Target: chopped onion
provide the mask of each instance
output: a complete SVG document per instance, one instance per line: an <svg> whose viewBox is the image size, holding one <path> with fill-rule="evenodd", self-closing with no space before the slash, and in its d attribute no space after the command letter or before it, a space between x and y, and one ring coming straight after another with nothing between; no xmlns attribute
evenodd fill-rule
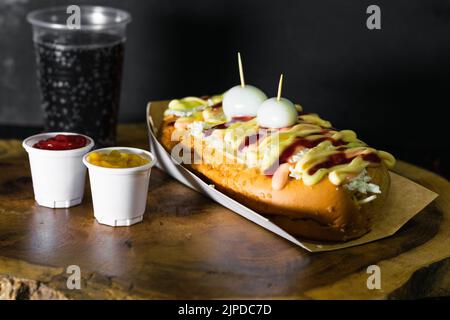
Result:
<svg viewBox="0 0 450 320"><path fill-rule="evenodd" d="M370 202L376 199L378 197L375 195L371 195L373 196L370 196L366 198L359 201L357 202L360 204L365 204Z"/></svg>

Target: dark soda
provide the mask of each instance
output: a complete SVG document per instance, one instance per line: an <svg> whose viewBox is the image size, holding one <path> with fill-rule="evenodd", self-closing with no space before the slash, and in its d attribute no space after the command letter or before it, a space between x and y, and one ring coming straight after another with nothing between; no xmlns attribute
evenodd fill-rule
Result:
<svg viewBox="0 0 450 320"><path fill-rule="evenodd" d="M70 36L47 35L41 38L35 45L39 81L42 97L42 106L44 113L45 131L75 132L91 136L99 147L115 145L116 128L120 97L120 91L124 50L124 40L116 36L107 34L85 34L81 32L76 32Z"/></svg>

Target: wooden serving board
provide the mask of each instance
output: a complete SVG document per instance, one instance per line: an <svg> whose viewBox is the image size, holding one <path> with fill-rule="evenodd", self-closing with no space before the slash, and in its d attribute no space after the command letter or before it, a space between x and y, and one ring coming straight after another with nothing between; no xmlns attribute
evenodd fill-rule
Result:
<svg viewBox="0 0 450 320"><path fill-rule="evenodd" d="M153 298L157 299L196 298L376 299L383 298L417 298L441 296L450 296L450 183L437 175L400 161L394 170L438 193L440 197L426 208L392 237L361 246L330 252L311 254L246 220L182 185L157 169L152 170L147 209L143 223L129 227L113 228L98 224L93 217L90 192L88 188L83 204L70 209L50 209L38 206L34 201L27 155L21 150L20 141L0 141L0 298ZM119 131L119 145L148 148L146 126L142 125L120 126ZM66 268L70 265L77 265L81 268L82 286L81 290L69 290L66 285L67 277ZM369 290L365 284L369 275L365 270L372 264L379 265L381 272L381 289Z"/></svg>

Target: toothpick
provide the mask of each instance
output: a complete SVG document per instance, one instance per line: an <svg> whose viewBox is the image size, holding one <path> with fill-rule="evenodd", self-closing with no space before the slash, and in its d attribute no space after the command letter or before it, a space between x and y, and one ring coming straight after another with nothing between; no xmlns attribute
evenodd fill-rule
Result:
<svg viewBox="0 0 450 320"><path fill-rule="evenodd" d="M282 90L283 78L283 74L281 74L280 77L279 84L278 88L277 101L280 101L281 97Z"/></svg>
<svg viewBox="0 0 450 320"><path fill-rule="evenodd" d="M241 85L241 87L245 87L245 83L243 70L241 56L239 51L238 53L238 60L239 70Z"/></svg>

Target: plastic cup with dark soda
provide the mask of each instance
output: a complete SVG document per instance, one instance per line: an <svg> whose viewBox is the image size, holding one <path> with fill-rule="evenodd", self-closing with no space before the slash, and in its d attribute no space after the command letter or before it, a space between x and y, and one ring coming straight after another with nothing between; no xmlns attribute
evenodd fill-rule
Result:
<svg viewBox="0 0 450 320"><path fill-rule="evenodd" d="M111 146L115 144L117 120L120 100L120 94L125 41L126 37L126 26L131 20L130 14L122 10L107 7L89 6L78 6L78 12L68 10L68 7L55 7L33 11L27 17L33 28L33 38L35 49L38 80L41 92L45 131L77 132L90 136L96 141L98 147ZM74 19L70 19L75 13L80 15ZM79 23L72 23L78 18Z"/></svg>

